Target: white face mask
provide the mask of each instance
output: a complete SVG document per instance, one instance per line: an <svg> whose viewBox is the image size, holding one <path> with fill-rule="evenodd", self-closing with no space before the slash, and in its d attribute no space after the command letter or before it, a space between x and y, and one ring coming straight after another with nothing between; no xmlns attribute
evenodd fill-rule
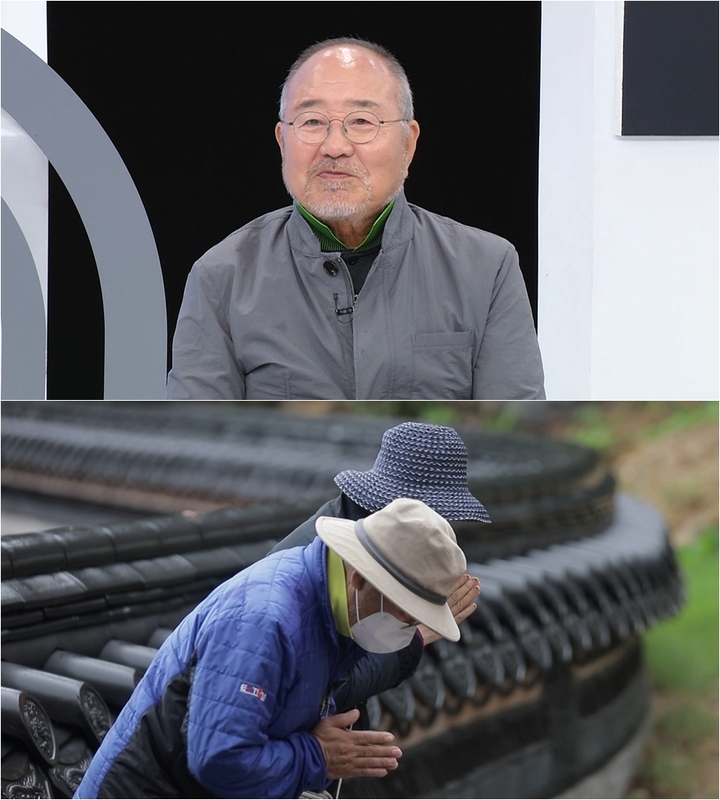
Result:
<svg viewBox="0 0 720 800"><path fill-rule="evenodd" d="M358 592L355 591L356 622L351 628L353 638L360 647L367 651L375 653L388 653L398 651L408 646L416 632L416 626L406 624L391 614L383 612L383 599L381 594L381 610L368 616L364 619L360 620Z"/></svg>

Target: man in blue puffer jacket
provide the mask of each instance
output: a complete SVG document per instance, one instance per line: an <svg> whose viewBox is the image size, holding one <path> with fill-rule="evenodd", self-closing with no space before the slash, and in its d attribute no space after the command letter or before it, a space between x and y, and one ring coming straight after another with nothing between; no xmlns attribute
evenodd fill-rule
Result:
<svg viewBox="0 0 720 800"><path fill-rule="evenodd" d="M335 715L332 685L367 652L387 652L405 649L416 636L418 623L455 642L460 634L446 599L467 566L450 524L421 501L401 498L358 522L323 516L316 521L318 537L306 548L293 548L263 558L217 588L179 625L165 643L96 754L74 797L148 798L153 797L299 797L303 791L322 791L332 780L358 776L382 776L395 767L401 754L389 732L348 730L358 711Z"/></svg>

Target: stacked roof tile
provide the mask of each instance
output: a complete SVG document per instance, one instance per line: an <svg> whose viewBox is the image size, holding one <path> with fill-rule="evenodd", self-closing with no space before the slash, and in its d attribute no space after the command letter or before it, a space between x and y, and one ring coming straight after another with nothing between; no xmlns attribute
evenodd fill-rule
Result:
<svg viewBox="0 0 720 800"><path fill-rule="evenodd" d="M76 484L139 488L178 497L178 509L189 498L230 499L235 504L206 513L178 511L127 522L62 528L2 537L2 796L71 797L97 745L166 636L193 606L230 575L252 563L337 492L331 478L342 469L371 467L384 430L399 420L344 418L305 420L257 409L229 414L165 404L4 403L2 426L3 485L62 477L66 491ZM470 489L487 506L494 524L452 523L483 588L477 610L461 627L461 641L430 644L415 675L399 687L369 700L370 723L396 731L405 754L397 771L383 779L344 781L344 797L555 796L603 765L647 724L648 704L640 641L648 627L677 613L685 599L683 583L662 517L649 505L616 491L613 477L594 451L557 440L459 430L468 448Z"/></svg>

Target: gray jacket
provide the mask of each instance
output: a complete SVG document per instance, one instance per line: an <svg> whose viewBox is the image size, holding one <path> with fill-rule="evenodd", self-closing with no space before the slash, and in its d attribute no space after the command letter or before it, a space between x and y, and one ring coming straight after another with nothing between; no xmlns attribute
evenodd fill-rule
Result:
<svg viewBox="0 0 720 800"><path fill-rule="evenodd" d="M339 253L323 253L309 225L292 206L264 215L237 230L203 255L190 271L173 343L173 365L168 377L168 399L544 399L542 364L527 294L514 247L504 239L408 204L401 192L386 223L380 251L358 296L354 296L350 275Z"/></svg>

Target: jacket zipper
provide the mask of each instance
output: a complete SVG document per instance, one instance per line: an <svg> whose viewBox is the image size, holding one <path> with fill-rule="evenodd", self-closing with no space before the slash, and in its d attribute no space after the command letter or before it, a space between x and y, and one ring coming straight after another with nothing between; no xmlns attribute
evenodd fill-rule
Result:
<svg viewBox="0 0 720 800"><path fill-rule="evenodd" d="M351 277L348 269L344 261L340 258L338 260L346 282L347 294L350 299L350 306L339 308L338 305L339 293L334 293L333 297L335 304L335 312L341 322L349 322L351 319L345 320L341 317L348 316L353 313L357 299L357 295L355 295Z"/></svg>
<svg viewBox="0 0 720 800"><path fill-rule="evenodd" d="M329 690L324 696L321 704L320 715L320 719L324 718L329 715L331 699L331 696Z"/></svg>

